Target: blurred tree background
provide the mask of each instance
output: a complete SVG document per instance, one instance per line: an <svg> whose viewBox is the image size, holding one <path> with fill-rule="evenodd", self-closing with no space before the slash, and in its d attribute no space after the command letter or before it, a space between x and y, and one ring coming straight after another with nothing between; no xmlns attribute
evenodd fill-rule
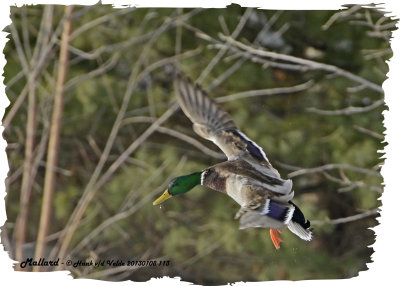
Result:
<svg viewBox="0 0 400 286"><path fill-rule="evenodd" d="M2 243L12 257L20 261L28 257L41 257L92 261L103 259L171 261L168 266L152 267L66 267L75 277L88 277L97 279L146 281L152 277L179 276L186 281L210 285L239 281L250 281L349 278L368 268L375 236L372 227L377 224L379 197L383 190L380 169L382 164L384 95L381 87L388 71L387 61L391 56L390 40L396 21L375 7L349 6L340 11L279 11L245 8L235 5L222 9L113 8L109 6L27 6L11 9L12 24L6 28L10 39L4 51L7 62L5 73L6 93L11 103L3 119L10 171L6 181L7 191L6 201L7 221L2 230ZM218 147L194 134L190 122L175 104L172 81L176 69L198 81L232 116L243 132L261 146L282 177L294 179L295 199L314 227L314 239L310 243L302 241L286 230L282 235L284 241L280 250L275 250L266 229L238 230L238 223L233 218L239 206L229 198L201 187L183 196L171 199L160 207L153 207L152 202L165 188L171 178L199 170L225 159ZM55 268L40 268L47 272Z"/></svg>

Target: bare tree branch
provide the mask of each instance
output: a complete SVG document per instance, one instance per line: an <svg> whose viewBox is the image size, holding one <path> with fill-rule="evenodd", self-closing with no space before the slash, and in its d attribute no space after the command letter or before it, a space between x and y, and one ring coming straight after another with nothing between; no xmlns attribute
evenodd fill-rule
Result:
<svg viewBox="0 0 400 286"><path fill-rule="evenodd" d="M221 46L223 47L227 44L230 48L232 46L239 49L244 50L255 56L270 58L271 59L283 61L304 66L310 69L317 70L323 70L334 74L339 75L364 85L371 89L383 94L383 91L382 87L363 78L352 73L335 66L318 62L289 55L272 52L263 50L259 48L255 48L233 39L222 34L219 34L219 37L227 43Z"/></svg>
<svg viewBox="0 0 400 286"><path fill-rule="evenodd" d="M335 110L323 110L312 107L305 109L309 112L318 113L316 114L325 115L334 115L332 116L341 115L350 115L368 112L375 109L383 104L384 104L384 99L380 99L367 106L363 107L357 107L351 106L343 109Z"/></svg>
<svg viewBox="0 0 400 286"><path fill-rule="evenodd" d="M381 58L385 56L392 56L393 54L393 52L391 48L387 48L385 49L371 50L367 50L367 49L360 51L364 54L364 58L368 60L379 58Z"/></svg>
<svg viewBox="0 0 400 286"><path fill-rule="evenodd" d="M55 43L57 42L58 37L61 32L62 26L65 19L63 18L59 23L57 28L51 36L51 40L47 43L47 41L43 40L41 35L38 36L38 40L36 46L33 56L37 55L38 59L32 63L32 69L29 73L29 78L36 81L39 74L41 72L49 57L48 56ZM23 90L19 96L16 103L13 106L10 111L5 118L3 122L6 131L17 112L24 101L26 96L28 93L28 88L26 85ZM51 25L51 18L53 13L52 10L52 6L47 5L44 10L44 15L42 19L47 25L41 25L41 29L39 33L49 33L49 25ZM23 68L25 74L26 76L25 70ZM28 80L28 86L29 84L29 79ZM15 42L18 43L19 41Z"/></svg>
<svg viewBox="0 0 400 286"><path fill-rule="evenodd" d="M157 129L158 132L172 136L179 139L192 145L207 155L216 159L226 159L226 156L220 152L216 152L208 148L195 139L189 136L175 130L168 128L159 126ZM147 117L130 117L132 118L127 118L123 120L123 125L129 123L149 122L151 123L157 120L155 119L157 118Z"/></svg>
<svg viewBox="0 0 400 286"><path fill-rule="evenodd" d="M65 257L67 250L73 235L88 205L93 198L97 191L103 184L107 182L110 177L130 155L149 135L153 133L156 126L157 126L169 118L173 114L177 107L177 105L170 109L147 129L135 142L131 144L130 148L123 153L119 157L99 180L100 174L108 157L114 142L131 97L138 81L138 74L143 63L150 49L161 35L163 33L171 26L172 26L177 19L167 18L159 28L154 32L152 37L143 48L141 55L131 73L123 100L122 104L116 118L105 147L98 163L88 183L78 204L70 218L65 228L67 231L65 236L62 242L57 256L61 259ZM188 15L196 14L193 11L178 17L182 19L187 19ZM52 256L56 255L53 251Z"/></svg>
<svg viewBox="0 0 400 286"><path fill-rule="evenodd" d="M231 230L229 231L228 231L223 235L215 241L208 246L205 250L201 252L196 255L185 261L180 265L183 267L187 267L191 265L196 262L203 257L210 254L211 253L223 244L226 239L231 235L233 231Z"/></svg>
<svg viewBox="0 0 400 286"><path fill-rule="evenodd" d="M119 53L114 53L104 64L86 74L82 75L79 75L75 77L70 79L65 85L65 91L69 90L78 84L89 79L96 77L103 74L107 72L115 66L120 56Z"/></svg>
<svg viewBox="0 0 400 286"><path fill-rule="evenodd" d="M326 165L325 165L313 168L307 168L294 171L288 174L288 178L292 178L298 176L307 174L318 173L330 170L337 169L345 169L365 174L381 177L382 175L378 172L368 169L358 167L345 164L328 164Z"/></svg>
<svg viewBox="0 0 400 286"><path fill-rule="evenodd" d="M164 161L157 169L153 171L149 177L143 182L142 182L140 186L133 186L126 196L122 205L119 210L119 212L122 212L128 210L141 195L143 193L147 191L156 178L157 178L162 175L162 174L170 163L170 160L164 160ZM178 164L180 171L181 165L179 164L186 162L186 158L184 155L181 162L180 160ZM174 171L175 174L177 174L177 171Z"/></svg>
<svg viewBox="0 0 400 286"><path fill-rule="evenodd" d="M108 218L104 221L87 235L85 237L76 247L73 251L78 252L85 246L95 237L106 228L120 220L128 217L133 214L139 209L146 203L152 199L154 195L164 190L169 181L181 170L186 159L182 158L178 164L174 174L172 174L157 188L148 193L145 197L135 204L134 204L128 209L122 211Z"/></svg>
<svg viewBox="0 0 400 286"><path fill-rule="evenodd" d="M56 86L52 118L47 155L45 178L43 195L43 199L37 238L37 242L35 250L35 260L38 260L44 256L45 246L45 239L47 235L50 223L54 192L56 180L56 175L55 168L57 164L62 116L64 88L68 66L68 45L70 38L72 23L71 15L73 10L73 6L65 6L65 16L67 20L64 23L62 35ZM41 267L36 267L32 270L37 271L41 270Z"/></svg>
<svg viewBox="0 0 400 286"><path fill-rule="evenodd" d="M76 29L71 35L71 41L83 33L97 26L113 19L113 18L127 14L137 9L136 7L128 7L128 8L116 10L114 13L107 14L94 20L87 23Z"/></svg>
<svg viewBox="0 0 400 286"><path fill-rule="evenodd" d="M200 75L197 81L200 84L211 71L215 66L218 63L228 50L230 48L227 46L222 49L220 49L215 57L211 60L207 66ZM246 23L250 15L253 10L252 8L247 8L245 12L242 16L238 24L235 29L232 33L230 37L234 39L238 36Z"/></svg>
<svg viewBox="0 0 400 286"><path fill-rule="evenodd" d="M373 216L378 214L379 210L377 207L376 209L374 209L362 212L362 213L351 216L336 219L316 220L311 222L311 224L315 226L319 226L327 224L339 224L351 222L363 219L368 217Z"/></svg>
<svg viewBox="0 0 400 286"><path fill-rule="evenodd" d="M368 135L375 138L380 140L384 140L384 135L378 133L363 127L357 125L353 125L353 128L360 132Z"/></svg>
<svg viewBox="0 0 400 286"><path fill-rule="evenodd" d="M326 30L330 28L338 19L346 17L360 10L363 7L360 5L354 5L349 9L343 10L345 11L338 12L332 15L329 19L322 27L323 30Z"/></svg>
<svg viewBox="0 0 400 286"><path fill-rule="evenodd" d="M22 261L24 257L22 246L25 242L26 236L26 227L29 214L29 204L33 181L32 174L34 143L36 120L36 86L34 81L30 81L29 88L29 95L28 110L26 130L25 155L23 174L20 201L20 210L16 221L15 234L16 246L15 259L18 261Z"/></svg>
<svg viewBox="0 0 400 286"><path fill-rule="evenodd" d="M18 32L15 26L12 21L9 27L10 27L12 37L16 48L20 63L21 63L22 69L24 73L26 78L29 78L29 70L30 70L28 62L25 54L19 37Z"/></svg>
<svg viewBox="0 0 400 286"><path fill-rule="evenodd" d="M25 155L20 201L20 210L16 222L15 233L14 233L16 242L15 255L16 260L20 261L24 259L24 255L22 247L25 242L26 236L26 227L29 214L29 207L30 199L34 178L34 174L33 170L34 164L34 140L36 128L36 91L37 85L36 81L37 69L36 64L37 60L36 56L30 61L31 67L28 63L16 29L13 23L10 26L12 36L14 40L21 65L22 65L24 74L27 79L27 84L24 89L24 90L17 100L19 105L15 109L13 105L12 113L8 115L5 121L5 130L8 125L28 93L28 109L26 129ZM49 19L51 22L52 11L51 6L45 8L42 18L41 27L39 31L39 37L40 39L45 32L45 28ZM38 55L36 47L33 55ZM18 266L16 267L20 270L23 270Z"/></svg>
<svg viewBox="0 0 400 286"><path fill-rule="evenodd" d="M237 60L235 64L234 64L223 73L215 79L212 82L205 90L208 92L215 88L217 86L218 86L229 77L242 66L242 64L247 60L244 58L239 58L241 59Z"/></svg>
<svg viewBox="0 0 400 286"><path fill-rule="evenodd" d="M169 109L155 122L138 138L124 151L99 180L96 184L86 189L76 210L73 214L71 222L66 228L67 231L60 249L59 256L61 257L65 257L67 248L78 225L89 203L93 198L96 193L109 179L114 173L130 155L134 151L165 121L174 113L177 108L177 103Z"/></svg>
<svg viewBox="0 0 400 286"><path fill-rule="evenodd" d="M7 130L9 127L12 120L18 111L22 104L25 100L27 95L28 95L29 90L28 85L25 85L14 104L12 106L10 110L5 117L3 121L4 131L8 131Z"/></svg>
<svg viewBox="0 0 400 286"><path fill-rule="evenodd" d="M20 71L13 77L9 80L8 80L5 88L6 92L16 83L21 79L24 77L24 73L22 69L21 71Z"/></svg>
<svg viewBox="0 0 400 286"><path fill-rule="evenodd" d="M314 173L322 173L326 179L339 184L343 186L336 191L341 192L345 192L350 191L356 188L366 188L379 193L383 193L383 188L379 186L370 185L362 181L357 181L355 182L348 179L345 175L342 169L343 165L339 166L326 165L319 168L308 169L304 169L300 167L290 165L280 162L274 162L279 166L285 169L292 171L294 171L287 176L292 177L305 174ZM342 178L338 178L325 171L332 169L338 169L341 174ZM360 168L352 166L347 166L352 170L354 169L363 172L368 172L368 169L364 169L358 170ZM324 171L323 169L327 169Z"/></svg>
<svg viewBox="0 0 400 286"><path fill-rule="evenodd" d="M245 98L259 96L267 96L281 94L294 93L306 90L310 88L313 85L314 81L310 80L306 82L301 84L290 87L285 87L273 88L247 91L233 94L217 98L216 99L217 102L224 102Z"/></svg>
<svg viewBox="0 0 400 286"><path fill-rule="evenodd" d="M323 172L324 177L331 181L332 181L339 184L343 186L343 187L337 189L338 193L347 192L353 190L357 188L366 188L379 193L383 193L383 188L379 186L371 185L367 184L362 181L358 181L354 182L349 180L350 179L337 178L333 176L326 172Z"/></svg>
<svg viewBox="0 0 400 286"><path fill-rule="evenodd" d="M191 137L179 132L175 131L175 130L159 126L157 129L158 132L170 135L188 143L192 145L207 155L216 159L226 159L226 157L223 153L216 152L206 147L196 140Z"/></svg>

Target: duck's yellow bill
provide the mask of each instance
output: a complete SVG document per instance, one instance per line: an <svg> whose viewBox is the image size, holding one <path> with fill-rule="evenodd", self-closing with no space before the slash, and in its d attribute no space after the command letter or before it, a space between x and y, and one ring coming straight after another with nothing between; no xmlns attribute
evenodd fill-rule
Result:
<svg viewBox="0 0 400 286"><path fill-rule="evenodd" d="M163 202L169 198L173 196L170 194L169 194L168 190L165 190L163 194L153 202L153 205L157 205Z"/></svg>

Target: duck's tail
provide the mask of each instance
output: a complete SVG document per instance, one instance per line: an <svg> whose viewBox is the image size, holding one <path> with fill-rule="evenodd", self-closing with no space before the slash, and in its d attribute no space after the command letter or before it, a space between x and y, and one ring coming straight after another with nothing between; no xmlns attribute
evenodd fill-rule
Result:
<svg viewBox="0 0 400 286"><path fill-rule="evenodd" d="M253 227L269 228L279 230L286 228L290 222L294 214L295 208L293 205L287 203L283 203L268 199L267 198L265 205L255 210L247 210L242 216L240 222L240 229L243 229Z"/></svg>
<svg viewBox="0 0 400 286"><path fill-rule="evenodd" d="M294 207L293 217L292 215L290 222L288 224L288 229L299 237L304 240L309 241L312 239L312 230L310 227L310 221L305 219L304 215L297 205L296 205L291 201L288 202Z"/></svg>
<svg viewBox="0 0 400 286"><path fill-rule="evenodd" d="M274 219L279 221L285 225L289 223L293 216L294 215L295 207L292 205L285 204L271 200L268 199L261 213L261 214L266 215Z"/></svg>
<svg viewBox="0 0 400 286"><path fill-rule="evenodd" d="M287 227L292 232L304 240L309 241L312 239L312 230L310 227L310 222L305 219L304 215L298 207L291 201L284 203L268 199L265 205L255 210L247 210L242 216L240 222L240 229L243 229L253 227L270 228L276 230L281 230Z"/></svg>

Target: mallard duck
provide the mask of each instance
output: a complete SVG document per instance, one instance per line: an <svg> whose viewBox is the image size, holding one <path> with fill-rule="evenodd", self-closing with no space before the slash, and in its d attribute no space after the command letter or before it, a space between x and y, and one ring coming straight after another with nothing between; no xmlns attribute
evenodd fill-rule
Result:
<svg viewBox="0 0 400 286"><path fill-rule="evenodd" d="M269 228L272 241L276 249L280 248L281 237L279 235L286 227L303 240L310 241L312 237L310 222L306 220L300 209L291 201L294 195L292 188L292 180L283 180L277 170L273 168L262 148L250 139L240 131L231 117L216 104L198 84L194 84L190 78L185 78L178 74L175 78L174 84L179 105L187 117L192 121L194 131L203 138L210 140L220 148L227 157L227 161L215 165L198 172L176 178L171 181L162 195L153 202L155 206L174 196L184 194L198 185L202 185L214 190L228 195L241 206L235 217L236 219L240 218L240 229L253 228Z"/></svg>

